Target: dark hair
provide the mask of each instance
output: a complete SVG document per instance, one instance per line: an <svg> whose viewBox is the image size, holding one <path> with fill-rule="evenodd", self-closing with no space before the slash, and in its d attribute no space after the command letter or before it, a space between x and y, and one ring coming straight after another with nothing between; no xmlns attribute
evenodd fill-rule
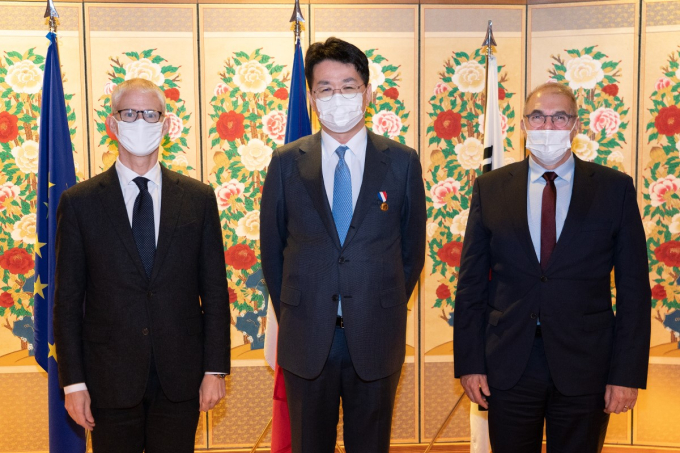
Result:
<svg viewBox="0 0 680 453"><path fill-rule="evenodd" d="M311 91L313 83L313 73L315 65L327 60L331 60L347 64L352 64L360 76L366 86L369 82L368 58L359 48L352 44L334 37L329 37L324 43L318 42L314 43L308 48L305 58L305 74L308 86Z"/></svg>

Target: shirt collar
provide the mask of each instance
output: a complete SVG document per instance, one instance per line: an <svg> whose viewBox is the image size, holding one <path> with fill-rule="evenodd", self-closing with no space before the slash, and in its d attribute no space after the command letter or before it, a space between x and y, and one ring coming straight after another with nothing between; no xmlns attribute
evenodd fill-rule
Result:
<svg viewBox="0 0 680 453"><path fill-rule="evenodd" d="M532 183L542 179L543 174L548 171L552 171L556 173L558 177L570 182L573 177L575 166L574 154L571 151L569 157L565 162L555 169L551 170L547 170L537 163L531 154L529 158L529 173L530 171L529 179Z"/></svg>
<svg viewBox="0 0 680 453"><path fill-rule="evenodd" d="M354 156L358 158L365 156L367 140L367 131L366 127L362 127L345 145ZM332 157L336 150L341 144L330 135L323 128L321 132L322 146L322 150L326 158Z"/></svg>
<svg viewBox="0 0 680 453"><path fill-rule="evenodd" d="M127 167L117 158L115 165L122 188L130 184L135 184L133 180L140 175ZM157 186L160 187L161 181L161 171L159 162L158 161L145 175L141 175L149 180Z"/></svg>

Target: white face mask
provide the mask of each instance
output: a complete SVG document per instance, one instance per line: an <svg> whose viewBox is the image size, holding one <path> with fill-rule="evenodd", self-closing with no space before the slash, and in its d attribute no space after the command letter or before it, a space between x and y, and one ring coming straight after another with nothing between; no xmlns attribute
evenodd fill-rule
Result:
<svg viewBox="0 0 680 453"><path fill-rule="evenodd" d="M162 138L163 122L162 120L156 123L149 123L141 118L131 123L116 120L118 127L118 132L117 137L119 142L127 151L136 156L146 156L151 154L158 149Z"/></svg>
<svg viewBox="0 0 680 453"><path fill-rule="evenodd" d="M575 125L569 130L551 130L547 129L541 130L531 130L525 129L527 135L526 142L526 146L531 152L534 157L540 161L543 165L550 166L557 164L571 147L571 140L570 135Z"/></svg>
<svg viewBox="0 0 680 453"><path fill-rule="evenodd" d="M352 129L364 116L365 110L363 106L364 95L359 94L351 99L346 99L339 93L333 95L328 101L315 100L320 122L327 128L332 131L338 133L343 133Z"/></svg>

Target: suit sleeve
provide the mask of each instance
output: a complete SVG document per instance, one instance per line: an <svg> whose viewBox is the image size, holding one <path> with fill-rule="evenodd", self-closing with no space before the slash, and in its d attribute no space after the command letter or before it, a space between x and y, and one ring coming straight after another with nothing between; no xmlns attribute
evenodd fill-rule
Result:
<svg viewBox="0 0 680 453"><path fill-rule="evenodd" d="M411 151L406 184L407 184L406 197L402 211L401 231L402 245L402 259L404 267L407 299L410 298L424 266L426 241L426 224L427 218L424 187L421 167L418 155L415 151Z"/></svg>
<svg viewBox="0 0 680 453"><path fill-rule="evenodd" d="M275 151L268 170L262 192L262 196L260 216L260 234L261 262L263 273L271 299L271 303L279 320L280 297L283 273L283 252L286 245L286 237L287 231L285 215L285 203L283 181L280 158L280 153Z"/></svg>
<svg viewBox="0 0 680 453"><path fill-rule="evenodd" d="M80 229L75 209L67 193L63 193L57 209L57 224L55 248L56 259L55 278L55 289L53 311L53 322L54 336L58 360L58 369L61 388L77 383L85 383L85 375L83 361L82 336L85 297L87 281L86 256Z"/></svg>
<svg viewBox="0 0 680 453"><path fill-rule="evenodd" d="M632 179L627 177L621 219L614 252L614 267L616 291L616 318L612 358L608 383L614 385L636 388L646 388L649 355L651 322L651 295L646 240Z"/></svg>
<svg viewBox="0 0 680 453"><path fill-rule="evenodd" d="M483 223L481 199L481 189L478 179L474 185L463 247L455 301L454 322L454 370L456 378L469 374L486 374L485 355L485 337L486 309L488 293L490 261L489 257L490 249L490 235Z"/></svg>
<svg viewBox="0 0 680 453"><path fill-rule="evenodd" d="M202 241L199 259L199 288L204 319L204 371L230 373L230 327L231 323L222 231L217 203L214 192L210 191L205 209Z"/></svg>

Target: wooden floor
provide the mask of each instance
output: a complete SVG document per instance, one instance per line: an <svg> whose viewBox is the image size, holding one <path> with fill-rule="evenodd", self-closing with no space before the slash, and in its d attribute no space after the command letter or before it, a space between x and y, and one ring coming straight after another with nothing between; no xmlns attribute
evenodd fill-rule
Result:
<svg viewBox="0 0 680 453"><path fill-rule="evenodd" d="M605 446L602 453L647 453L680 452L680 448L642 447L644 446ZM470 448L469 443L457 443L453 444L437 444L429 451L439 453L470 453ZM427 447L426 445L400 445L390 447L390 453L424 453ZM250 452L250 449L246 450L241 449L237 450L229 449L231 450L210 450L211 453L241 453ZM256 453L269 453L270 450L266 448L258 448ZM545 445L542 451L545 452Z"/></svg>

